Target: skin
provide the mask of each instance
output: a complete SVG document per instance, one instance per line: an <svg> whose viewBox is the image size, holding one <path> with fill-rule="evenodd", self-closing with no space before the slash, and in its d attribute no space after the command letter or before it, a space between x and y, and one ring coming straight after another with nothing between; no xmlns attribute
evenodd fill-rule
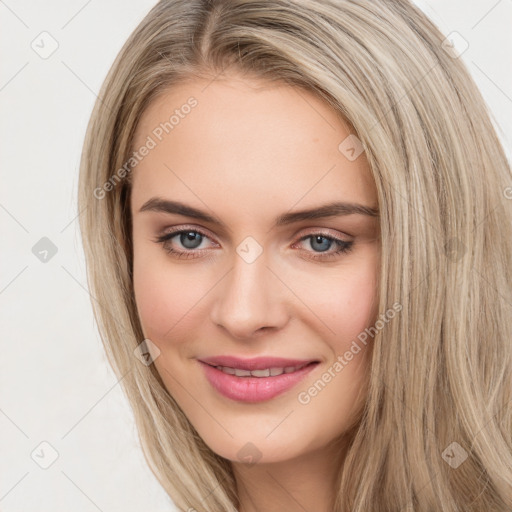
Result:
<svg viewBox="0 0 512 512"><path fill-rule="evenodd" d="M343 459L343 450L332 445L346 432L361 401L371 353L371 340L308 404L299 404L298 395L309 388L350 346L360 332L375 322L380 247L378 217L357 214L302 221L287 226L273 227L275 217L287 212L316 207L332 201L346 201L378 208L377 193L364 153L352 162L337 147L351 132L332 108L312 94L286 85L271 84L233 74L210 82L197 79L176 86L149 105L137 127L134 147L140 147L154 128L194 95L199 104L133 169L131 201L133 228L135 298L143 332L162 352L154 362L164 384L210 449L232 462L240 496L240 511L332 511L337 470ZM298 386L264 403L241 403L222 396L209 385L197 358L227 354L241 357L272 356L320 360L320 364ZM227 228L178 214L138 210L153 196L180 201L220 218ZM173 228L198 229L208 234L195 246L184 246L179 234L166 244L177 250L192 252L193 257L180 260L155 239ZM313 259L337 250L337 244L302 237L319 233L354 243L350 252L337 254L329 260ZM238 255L235 248L249 235L262 247L263 253L250 264ZM257 448L255 465L242 462L237 452L249 442Z"/></svg>

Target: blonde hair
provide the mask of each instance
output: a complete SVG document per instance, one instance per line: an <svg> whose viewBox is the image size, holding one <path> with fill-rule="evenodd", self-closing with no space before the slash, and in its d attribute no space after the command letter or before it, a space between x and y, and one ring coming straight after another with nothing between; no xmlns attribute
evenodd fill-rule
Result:
<svg viewBox="0 0 512 512"><path fill-rule="evenodd" d="M236 511L239 503L231 462L215 454L202 440L164 386L153 364L146 367L133 354L144 337L138 317L133 291L129 172L113 176L130 159L136 125L150 102L177 83L233 70L255 78L306 88L325 101L347 121L362 142L378 192L382 241L379 296L379 312L398 300L404 309L375 336L365 403L339 475L334 512L410 511L512 511L512 328L511 313L512 213L506 190L511 181L511 171L482 97L461 60L443 42L444 36L421 11L406 0L168 0L157 3L124 44L103 85L89 123L82 156L79 186L79 216L94 311L107 355L132 406L146 460L163 487L180 509L214 512Z"/></svg>

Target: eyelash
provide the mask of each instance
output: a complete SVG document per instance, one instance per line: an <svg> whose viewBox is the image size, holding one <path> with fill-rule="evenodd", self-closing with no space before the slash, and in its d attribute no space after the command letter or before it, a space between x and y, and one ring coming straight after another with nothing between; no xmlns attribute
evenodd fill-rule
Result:
<svg viewBox="0 0 512 512"><path fill-rule="evenodd" d="M157 237L154 241L163 245L165 251L178 259L187 259L199 257L195 254L202 253L205 249L196 250L192 249L183 251L174 249L167 244L170 240L178 235L185 233L196 233L206 238L210 238L206 233L196 228L182 228ZM333 242L339 246L337 250L330 252L326 252L314 253L319 256L308 256L309 259L323 261L332 259L342 254L345 254L351 251L354 242L345 241L336 237L320 232L315 232L300 238L297 243L318 236Z"/></svg>

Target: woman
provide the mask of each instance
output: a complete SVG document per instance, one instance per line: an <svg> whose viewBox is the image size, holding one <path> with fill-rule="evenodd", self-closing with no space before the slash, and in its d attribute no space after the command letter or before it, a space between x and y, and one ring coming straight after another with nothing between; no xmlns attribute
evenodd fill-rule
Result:
<svg viewBox="0 0 512 512"><path fill-rule="evenodd" d="M126 42L105 81L89 125L82 159L79 196L80 219L95 313L109 358L130 399L148 464L180 510L217 511L504 511L512 509L512 392L511 303L512 221L510 193L511 172L481 96L456 52L424 14L407 1L217 0L159 1Z"/></svg>

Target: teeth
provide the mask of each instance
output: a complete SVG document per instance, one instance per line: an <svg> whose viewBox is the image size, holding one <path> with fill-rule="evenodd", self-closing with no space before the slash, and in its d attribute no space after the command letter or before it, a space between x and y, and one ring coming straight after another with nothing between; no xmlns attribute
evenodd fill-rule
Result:
<svg viewBox="0 0 512 512"><path fill-rule="evenodd" d="M235 369L235 375L239 377L251 376L251 371L247 370L239 369Z"/></svg>
<svg viewBox="0 0 512 512"><path fill-rule="evenodd" d="M230 375L234 375L238 377L263 377L278 376L284 373L291 373L296 371L302 368L307 365L303 365L297 367L293 366L282 368L272 368L256 370L249 371L249 370L231 368L231 367L216 366L217 369L225 373Z"/></svg>
<svg viewBox="0 0 512 512"><path fill-rule="evenodd" d="M261 370L254 370L250 372L252 376L259 377L269 377L270 375L270 369L265 369Z"/></svg>

